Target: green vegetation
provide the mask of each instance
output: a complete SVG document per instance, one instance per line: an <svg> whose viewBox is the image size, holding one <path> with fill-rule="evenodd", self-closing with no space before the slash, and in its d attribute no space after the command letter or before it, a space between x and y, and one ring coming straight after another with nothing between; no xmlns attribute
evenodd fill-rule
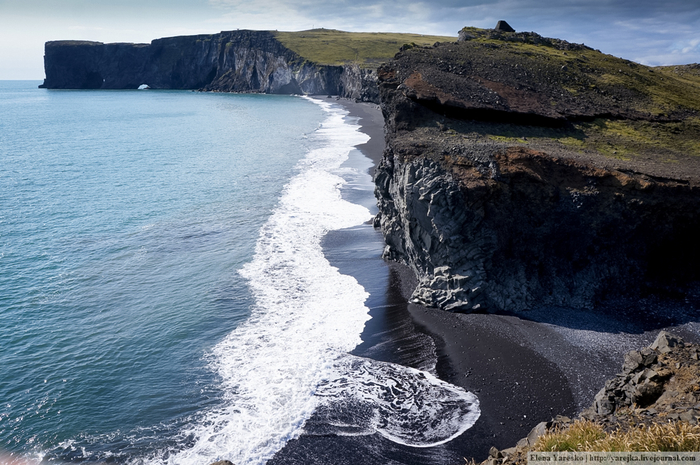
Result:
<svg viewBox="0 0 700 465"><path fill-rule="evenodd" d="M456 74L499 84L493 90L503 94L506 100L516 101L525 106L532 102L533 112L553 110L555 114L566 115L570 122L559 128L543 128L521 125L472 125L468 130L498 142L541 146L555 144L580 152L595 152L611 158L631 160L638 156L665 162L674 162L683 157L700 157L700 64L660 67L650 67L602 53L580 44L572 44L562 40L545 38L534 33L511 33L465 27L461 32L467 39L457 47L444 47L438 56L444 62L451 59L451 67Z"/></svg>
<svg viewBox="0 0 700 465"><path fill-rule="evenodd" d="M653 68L612 56L579 44L571 44L562 40L545 38L533 33L508 33L464 27L463 32L472 38L466 42L486 56L494 63L503 63L511 67L515 74L528 74L521 76L527 81L535 80L561 89L563 96L570 97L594 96L596 100L609 102L613 106L617 104L641 115L666 116L682 110L700 110L700 66L692 65L661 67Z"/></svg>
<svg viewBox="0 0 700 465"><path fill-rule="evenodd" d="M700 157L700 117L690 117L683 121L677 122L656 122L599 118L591 122L579 122L559 127L532 126L502 123L487 123L472 121L462 123L451 122L452 129L442 133L444 137L466 138L471 139L485 138L496 142L529 146L536 149L559 145L563 148L581 153L588 152L595 152L610 158L631 160L639 156L672 163L684 157Z"/></svg>
<svg viewBox="0 0 700 465"><path fill-rule="evenodd" d="M605 96L610 96L611 101L626 99L635 100L630 107L638 112L658 116L662 116L683 107L690 109L700 109L700 94L698 90L700 79L690 79L672 74L664 70L655 71L654 69L592 50L587 49L570 51L564 51L553 48L527 44L512 44L508 43L501 52L518 55L531 62L530 66L537 66L554 71L550 79L555 83L561 83L566 91L575 96L592 92Z"/></svg>
<svg viewBox="0 0 700 465"><path fill-rule="evenodd" d="M626 120L607 120L599 119L591 123L580 125L585 135L585 146L609 156L625 158L636 155L654 155L663 157L669 162L682 155L700 156L700 119L693 117L680 122L670 122L666 123Z"/></svg>
<svg viewBox="0 0 700 465"><path fill-rule="evenodd" d="M539 145L554 142L558 143L578 152L593 151L611 158L630 160L637 156L652 156L659 160L674 161L683 156L700 157L700 118L692 117L680 122L650 122L646 121L598 119L592 122L583 122L560 128L550 128L533 126L503 125L491 125L487 131L482 131L481 135L498 142Z"/></svg>
<svg viewBox="0 0 700 465"><path fill-rule="evenodd" d="M54 46L59 46L63 47L68 46L100 46L105 45L101 42L94 41L74 40L60 40L58 41L51 41L47 42L47 45Z"/></svg>
<svg viewBox="0 0 700 465"><path fill-rule="evenodd" d="M552 451L557 452L572 451L608 452L655 451L700 451L700 425L692 425L686 422L673 422L648 425L635 425L623 430L618 430L609 433L605 432L602 426L586 420L577 420L568 428L548 433L540 437L533 447L533 451Z"/></svg>
<svg viewBox="0 0 700 465"><path fill-rule="evenodd" d="M391 59L405 43L412 46L424 46L431 45L437 42L454 42L457 37L439 36L427 36L415 34L391 33L368 33L348 32L325 29L314 29L300 32L273 32L276 38L286 47L295 52L307 60L318 64L331 65L340 65L348 63L356 63L362 67L375 67Z"/></svg>
<svg viewBox="0 0 700 465"><path fill-rule="evenodd" d="M504 135L495 135L491 134L493 135L488 135L488 138L495 141L500 142L511 142L526 143L526 139L515 137Z"/></svg>

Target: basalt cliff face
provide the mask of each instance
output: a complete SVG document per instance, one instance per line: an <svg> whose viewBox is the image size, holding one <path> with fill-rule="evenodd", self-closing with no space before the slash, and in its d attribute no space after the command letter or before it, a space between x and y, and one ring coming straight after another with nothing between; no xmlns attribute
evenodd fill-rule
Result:
<svg viewBox="0 0 700 465"><path fill-rule="evenodd" d="M383 230L386 243L384 257L411 265L420 281L412 297L415 302L452 311L519 311L541 305L585 308L619 299L630 301L648 293L687 297L685 291L700 279L700 167L698 81L695 74L643 66L603 54L587 47L533 34L464 29L458 42L406 49L378 70L382 111L385 117L387 149L375 176L379 211L374 223Z"/></svg>
<svg viewBox="0 0 700 465"><path fill-rule="evenodd" d="M82 41L48 41L45 46L45 65L46 79L41 87L52 89L135 89L144 84L153 89L198 89L229 92L256 92L276 94L330 94L365 101L379 102L375 71L352 64L338 66L320 65L306 60L280 43L270 31L230 31L217 34L166 38L155 40L148 44L86 42Z"/></svg>

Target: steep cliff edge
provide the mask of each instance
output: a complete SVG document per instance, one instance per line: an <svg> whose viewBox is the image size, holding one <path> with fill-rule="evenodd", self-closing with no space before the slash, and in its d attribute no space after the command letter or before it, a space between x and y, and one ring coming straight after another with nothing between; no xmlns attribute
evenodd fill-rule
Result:
<svg viewBox="0 0 700 465"><path fill-rule="evenodd" d="M49 88L110 89L134 89L144 84L154 89L201 89L218 91L314 94L341 94L340 77L343 72L343 66L321 66L307 62L300 56L285 47L268 31L233 31L210 35L174 37L154 40L149 44L137 44L64 41L48 42L45 47L45 63L46 79L42 87Z"/></svg>
<svg viewBox="0 0 700 465"><path fill-rule="evenodd" d="M115 43L109 44L81 41L52 41L45 44L45 65L46 79L40 87L52 89L135 89L142 85L155 89L198 89L229 92L255 92L277 94L328 94L378 103L376 67L396 53L403 42L431 43L444 37L419 36L410 34L378 34L354 33L323 29L293 33L239 30L208 35L186 36L157 39L148 44Z"/></svg>
<svg viewBox="0 0 700 465"><path fill-rule="evenodd" d="M404 49L393 61L378 68L379 87L387 134L387 150L375 176L380 211L374 223L382 228L386 240L385 257L409 264L420 280L412 298L416 302L453 311L521 311L541 304L583 308L613 299L638 297L648 292L680 296L700 278L700 117L700 81L695 73L647 67L600 53L585 46L533 34L464 28L459 42Z"/></svg>

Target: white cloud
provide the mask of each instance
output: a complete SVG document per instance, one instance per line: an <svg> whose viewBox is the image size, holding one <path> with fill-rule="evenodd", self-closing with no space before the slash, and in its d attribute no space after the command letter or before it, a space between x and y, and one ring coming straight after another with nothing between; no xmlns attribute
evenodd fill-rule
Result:
<svg viewBox="0 0 700 465"><path fill-rule="evenodd" d="M353 31L406 32L454 36L463 26L493 27L500 18L508 21L516 30L537 32L543 35L586 44L607 53L649 64L685 63L700 60L699 51L700 10L695 1L681 0L559 0L553 1L527 0L327 0L323 2L315 0L0 0L0 77L24 75L43 76L43 43L48 40L79 39L112 42L116 41L143 42L166 36L217 32L222 30L243 29L299 30L321 27Z"/></svg>
<svg viewBox="0 0 700 465"><path fill-rule="evenodd" d="M681 53L683 54L687 54L695 52L699 51L698 50L698 46L700 43L700 39L692 39L694 40L686 41L686 45L681 48Z"/></svg>

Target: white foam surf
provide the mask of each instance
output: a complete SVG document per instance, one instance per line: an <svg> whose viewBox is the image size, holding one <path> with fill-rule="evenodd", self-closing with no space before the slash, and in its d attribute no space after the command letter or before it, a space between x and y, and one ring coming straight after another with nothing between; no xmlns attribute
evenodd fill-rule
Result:
<svg viewBox="0 0 700 465"><path fill-rule="evenodd" d="M316 395L324 399L309 430L311 434L365 435L377 433L394 442L413 447L432 447L449 442L471 427L480 416L479 402L475 395L439 379L430 373L409 367L350 356L346 356L339 360L336 367L338 372L335 378L319 386Z"/></svg>
<svg viewBox="0 0 700 465"><path fill-rule="evenodd" d="M341 166L355 146L369 140L356 126L345 121L346 110L314 99L327 113L327 118L312 137L312 149L298 167L298 173L285 188L278 206L260 232L253 261L244 266L241 273L248 281L256 302L249 318L215 347L210 355L210 365L220 375L226 397L222 407L205 413L178 435L187 446L181 450L164 452L138 463L202 464L225 458L237 464L263 464L290 440L298 437L313 414L324 415L334 434L379 434L398 443L420 447L441 444L455 437L471 426L479 415L478 402L473 395L439 380L430 374L409 368L362 359L348 355L361 341L360 335L369 316L365 301L368 295L353 277L340 274L324 257L320 241L328 231L351 227L370 220L369 209L343 200L339 191L344 182ZM339 409L353 404L360 409ZM361 412L371 412L368 422Z"/></svg>
<svg viewBox="0 0 700 465"><path fill-rule="evenodd" d="M278 206L260 232L253 261L240 271L248 281L256 302L249 319L215 347L211 356L212 367L220 374L227 397L225 406L207 414L203 421L181 435L195 438L193 446L169 457L165 463L201 464L220 456L237 463L264 463L288 441L300 434L302 426L319 403L314 393L321 382L328 378L335 360L361 342L359 335L369 314L364 302L368 295L354 278L340 274L324 257L320 241L327 231L357 225L370 219L370 212L365 208L342 200L339 189L345 181L334 173L347 158L353 147L369 139L357 126L344 124L345 112L326 103L320 103L328 113L327 118L312 137L313 148L300 163L297 174L285 188Z"/></svg>

